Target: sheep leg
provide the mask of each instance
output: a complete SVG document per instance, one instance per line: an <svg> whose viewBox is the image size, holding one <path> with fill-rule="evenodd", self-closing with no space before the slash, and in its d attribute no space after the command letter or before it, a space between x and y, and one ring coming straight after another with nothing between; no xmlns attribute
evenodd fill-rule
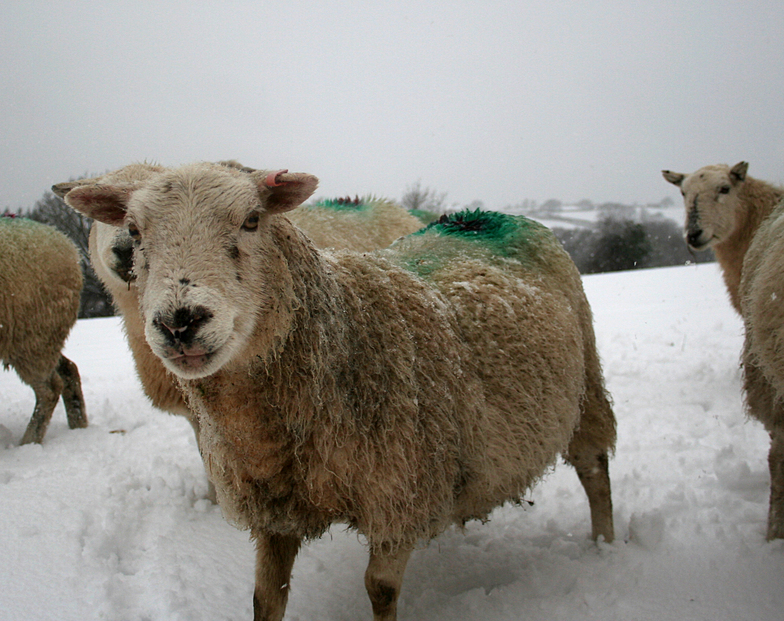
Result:
<svg viewBox="0 0 784 621"><path fill-rule="evenodd" d="M747 405L750 416L762 422L770 434L771 442L768 459L771 483L767 529L767 539L784 538L784 430L778 422L784 420L781 403L777 398L775 389L765 377L762 371L754 362L754 356L750 353L751 339L747 329L743 358L744 387Z"/></svg>
<svg viewBox="0 0 784 621"><path fill-rule="evenodd" d="M601 535L608 544L614 540L614 531L611 492L608 463L608 454L606 450L588 449L580 451L570 451L566 459L575 469L580 481L586 492L589 502L592 526L592 536L595 541Z"/></svg>
<svg viewBox="0 0 784 621"><path fill-rule="evenodd" d="M36 399L34 411L30 421L21 441L21 445L31 443L41 443L45 434L53 412L62 391L63 383L59 375L54 370L47 379L28 382L33 389Z"/></svg>
<svg viewBox="0 0 784 621"><path fill-rule="evenodd" d="M768 518L767 539L771 540L784 537L784 430L776 429L770 433L771 439L771 445L768 458L771 481L770 501Z"/></svg>
<svg viewBox="0 0 784 621"><path fill-rule="evenodd" d="M411 549L398 549L393 552L386 550L387 546L381 546L381 549L371 551L369 563L365 575L365 584L372 606L375 621L396 621L397 602L400 592L404 572L411 553Z"/></svg>
<svg viewBox="0 0 784 621"><path fill-rule="evenodd" d="M78 369L75 363L61 355L57 369L57 373L63 381L62 399L65 407L69 428L73 429L80 428L86 428L88 424L80 377Z"/></svg>
<svg viewBox="0 0 784 621"><path fill-rule="evenodd" d="M294 561L301 544L300 538L263 532L253 534L257 546L256 579L253 599L254 613L254 621L280 621L283 617L287 602L290 585L290 579Z"/></svg>
<svg viewBox="0 0 784 621"><path fill-rule="evenodd" d="M188 411L188 413L183 415L189 422L194 432L195 438L200 455L202 455L201 448L201 434L198 416L193 412ZM209 474L207 474L208 482L207 499L214 504L217 504L217 493L214 484L209 478Z"/></svg>

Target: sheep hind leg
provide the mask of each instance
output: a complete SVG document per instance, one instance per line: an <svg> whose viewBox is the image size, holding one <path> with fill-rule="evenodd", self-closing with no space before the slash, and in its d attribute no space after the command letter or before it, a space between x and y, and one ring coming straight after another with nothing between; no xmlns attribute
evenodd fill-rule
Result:
<svg viewBox="0 0 784 621"><path fill-rule="evenodd" d="M770 433L771 445L768 458L771 480L770 500L768 517L767 536L768 540L784 538L784 430L776 429Z"/></svg>
<svg viewBox="0 0 784 621"><path fill-rule="evenodd" d="M614 540L613 514L608 462L609 462L607 450L592 449L586 449L572 451L570 447L570 453L564 457L575 469L579 479L588 497L592 524L592 536L595 541L602 535L605 542L609 543Z"/></svg>
<svg viewBox="0 0 784 621"><path fill-rule="evenodd" d="M59 375L54 370L47 379L29 382L35 394L36 400L34 411L20 444L41 443L44 437L54 409L62 391L63 383Z"/></svg>
<svg viewBox="0 0 784 621"><path fill-rule="evenodd" d="M68 424L70 429L82 428L86 428L88 424L79 371L75 363L61 355L57 368L57 372L63 382L62 397L66 412Z"/></svg>
<svg viewBox="0 0 784 621"><path fill-rule="evenodd" d="M253 600L254 616L254 621L281 621L285 612L290 586L290 579L294 561L301 543L299 538L263 532L254 532L253 537L257 544L256 578Z"/></svg>
<svg viewBox="0 0 784 621"><path fill-rule="evenodd" d="M374 621L395 621L397 616L397 602L400 592L404 572L412 550L401 548L391 552L387 547L382 545L380 549L371 551L369 563L365 575L365 584L373 609Z"/></svg>

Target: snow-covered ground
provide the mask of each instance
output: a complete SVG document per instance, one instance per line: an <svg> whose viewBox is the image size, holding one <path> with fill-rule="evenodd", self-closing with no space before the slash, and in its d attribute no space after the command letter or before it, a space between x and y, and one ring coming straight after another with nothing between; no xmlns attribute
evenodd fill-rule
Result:
<svg viewBox="0 0 784 621"><path fill-rule="evenodd" d="M470 523L465 533L449 531L414 554L406 573L399 614L401 620L688 620L784 620L784 542L764 541L768 494L767 437L760 424L744 419L738 362L742 339L742 323L731 309L715 264L588 276L584 283L594 310L599 345L619 424L618 452L611 463L617 539L612 545L591 543L587 503L574 471L560 463L531 494L532 508L506 507L497 510L488 524ZM60 404L42 446L17 446L33 408L33 393L10 372L0 376L0 620L216 621L250 619L255 554L247 535L224 522L217 508L204 499L208 486L188 423L155 410L143 398L116 318L79 321L65 351L80 367L91 427L70 431ZM362 579L367 556L359 537L336 526L329 535L304 547L295 564L287 620L352 620L372 618Z"/></svg>

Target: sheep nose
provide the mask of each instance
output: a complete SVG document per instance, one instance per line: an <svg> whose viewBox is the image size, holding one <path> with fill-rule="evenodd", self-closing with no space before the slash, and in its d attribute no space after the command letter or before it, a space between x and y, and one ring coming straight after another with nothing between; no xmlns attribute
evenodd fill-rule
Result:
<svg viewBox="0 0 784 621"><path fill-rule="evenodd" d="M692 246L699 246L700 242L699 241L703 233L702 229L698 229L694 230L689 230L687 234L687 243Z"/></svg>
<svg viewBox="0 0 784 621"><path fill-rule="evenodd" d="M167 340L174 343L178 342L186 345L191 342L200 327L212 318L212 313L207 309L200 306L189 308L180 308L167 316L158 315L153 320L154 325L163 333Z"/></svg>
<svg viewBox="0 0 784 621"><path fill-rule="evenodd" d="M126 282L130 282L134 280L133 273L133 246L124 246L116 245L111 248L116 260L114 267L114 271Z"/></svg>

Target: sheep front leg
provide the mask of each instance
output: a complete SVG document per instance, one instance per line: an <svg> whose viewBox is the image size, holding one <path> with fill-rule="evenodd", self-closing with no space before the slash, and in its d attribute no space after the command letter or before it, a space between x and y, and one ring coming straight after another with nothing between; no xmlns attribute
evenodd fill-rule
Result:
<svg viewBox="0 0 784 621"><path fill-rule="evenodd" d="M397 602L400 592L404 572L411 553L411 549L398 549L393 552L389 551L388 546L381 546L381 550L371 550L370 559L365 575L365 584L373 609L374 621L396 621Z"/></svg>
<svg viewBox="0 0 784 621"><path fill-rule="evenodd" d="M287 602L290 585L290 581L293 564L301 543L300 538L268 533L254 533L253 537L256 541L257 548L256 577L253 601L254 609L254 621L280 621L283 617Z"/></svg>
<svg viewBox="0 0 784 621"><path fill-rule="evenodd" d="M768 458L771 481L770 501L768 519L767 539L771 540L784 537L784 429L775 429L770 433L771 445Z"/></svg>

